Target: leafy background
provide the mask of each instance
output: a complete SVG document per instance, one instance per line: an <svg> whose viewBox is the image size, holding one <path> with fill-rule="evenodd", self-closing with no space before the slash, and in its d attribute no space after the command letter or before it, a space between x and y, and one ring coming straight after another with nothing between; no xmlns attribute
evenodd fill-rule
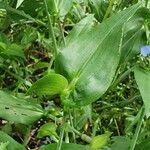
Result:
<svg viewBox="0 0 150 150"><path fill-rule="evenodd" d="M150 63L149 50L143 54L142 49L146 49L145 45L150 45L150 2L147 0L129 0L131 1L120 0L32 0L32 2L28 0L0 0L0 110L0 149L5 150L38 149L43 150L50 149L65 150L70 149L85 150L146 150L150 149L150 144L149 140L150 136L149 122L150 110L149 98L150 84Z"/></svg>

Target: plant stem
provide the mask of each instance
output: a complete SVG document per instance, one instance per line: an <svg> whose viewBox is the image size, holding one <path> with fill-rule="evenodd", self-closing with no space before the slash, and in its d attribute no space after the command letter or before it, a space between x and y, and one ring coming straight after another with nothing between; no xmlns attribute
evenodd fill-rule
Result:
<svg viewBox="0 0 150 150"><path fill-rule="evenodd" d="M69 110L69 115L70 125L74 128L72 116L70 109ZM75 133L73 132L72 133L73 138L75 144L76 142Z"/></svg>
<svg viewBox="0 0 150 150"><path fill-rule="evenodd" d="M61 23L60 18L58 18L58 22L60 30L61 33L64 46L66 45L66 43L63 30Z"/></svg>
<svg viewBox="0 0 150 150"><path fill-rule="evenodd" d="M44 1L45 7L47 15L48 21L49 35L49 36L52 35L53 44L54 48L54 52L53 54L54 56L53 55L54 59L55 59L57 55L58 51L56 39L53 28L52 23L51 16L48 9L47 1L45 0Z"/></svg>
<svg viewBox="0 0 150 150"><path fill-rule="evenodd" d="M79 131L74 128L70 126L68 127L76 134L81 137L82 140L88 143L90 143L92 139L91 137L85 134L80 133Z"/></svg>
<svg viewBox="0 0 150 150"><path fill-rule="evenodd" d="M24 138L23 145L26 146L28 144L29 140L30 133L31 129L32 126L29 126L26 134Z"/></svg>
<svg viewBox="0 0 150 150"><path fill-rule="evenodd" d="M109 5L104 16L103 21L107 18L112 10L113 5L115 0L110 0Z"/></svg>
<svg viewBox="0 0 150 150"><path fill-rule="evenodd" d="M145 114L145 110L143 106L140 111L141 111L141 115L138 123L136 129L135 133L131 142L131 145L129 150L134 150L135 148L135 147L138 137L142 124L142 121Z"/></svg>
<svg viewBox="0 0 150 150"><path fill-rule="evenodd" d="M61 150L62 144L64 133L65 128L65 124L64 123L60 134L60 138L57 146L57 150Z"/></svg>
<svg viewBox="0 0 150 150"><path fill-rule="evenodd" d="M145 7L148 7L148 0L145 0Z"/></svg>
<svg viewBox="0 0 150 150"><path fill-rule="evenodd" d="M118 135L119 137L120 135L119 127L118 126L117 121L118 120L114 119L114 123L115 123Z"/></svg>
<svg viewBox="0 0 150 150"><path fill-rule="evenodd" d="M92 133L92 139L96 134L96 133L99 121L99 117L94 123L94 125Z"/></svg>

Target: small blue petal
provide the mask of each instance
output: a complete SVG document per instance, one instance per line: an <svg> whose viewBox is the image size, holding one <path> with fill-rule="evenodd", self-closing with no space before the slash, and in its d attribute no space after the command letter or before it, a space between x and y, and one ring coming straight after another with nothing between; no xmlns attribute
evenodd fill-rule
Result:
<svg viewBox="0 0 150 150"><path fill-rule="evenodd" d="M141 55L144 57L148 56L149 54L150 56L150 45L146 45L148 46L143 46L141 49Z"/></svg>

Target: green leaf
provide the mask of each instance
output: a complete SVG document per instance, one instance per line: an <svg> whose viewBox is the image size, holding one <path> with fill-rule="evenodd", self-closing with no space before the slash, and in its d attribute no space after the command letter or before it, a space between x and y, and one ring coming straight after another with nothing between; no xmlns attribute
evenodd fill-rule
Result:
<svg viewBox="0 0 150 150"><path fill-rule="evenodd" d="M96 19L100 22L102 21L107 9L108 5L108 1L102 0L97 1L99 0L89 0L90 8L91 6L92 13L94 13Z"/></svg>
<svg viewBox="0 0 150 150"><path fill-rule="evenodd" d="M42 138L46 136L54 136L58 137L57 133L56 132L57 127L56 124L52 123L47 123L43 125L42 125L38 131L38 135L37 136L38 138Z"/></svg>
<svg viewBox="0 0 150 150"><path fill-rule="evenodd" d="M84 33L86 31L91 30L91 29L93 25L93 21L95 20L93 15L89 14L89 15L86 16L88 17L83 18L80 22L75 25L73 29L66 38L66 45L68 45L73 42L76 38L78 38L79 35L83 35L81 34Z"/></svg>
<svg viewBox="0 0 150 150"><path fill-rule="evenodd" d="M16 44L8 44L0 42L0 55L4 55L10 57L14 56L17 57L15 56L22 58L24 58L24 53L22 47Z"/></svg>
<svg viewBox="0 0 150 150"><path fill-rule="evenodd" d="M50 14L54 15L58 15L60 19L63 19L67 13L68 13L71 8L73 4L73 0L46 0L47 2L48 7Z"/></svg>
<svg viewBox="0 0 150 150"><path fill-rule="evenodd" d="M110 138L111 133L109 132L101 135L99 135L94 137L91 142L90 145L92 149L100 149L104 147L106 145Z"/></svg>
<svg viewBox="0 0 150 150"><path fill-rule="evenodd" d="M59 74L51 73L47 75L46 75L34 83L30 89L29 89L27 93L30 94L28 93L34 92L38 95L40 96L44 95L48 95L53 96L59 94L66 88L67 88L68 84L68 80L67 82L66 78Z"/></svg>
<svg viewBox="0 0 150 150"><path fill-rule="evenodd" d="M149 150L150 148L150 137L146 139L145 139L139 144L136 145L135 150Z"/></svg>
<svg viewBox="0 0 150 150"><path fill-rule="evenodd" d="M15 122L17 123L21 123L27 125L31 124L42 117L44 112L40 105L32 102L28 100L23 99L15 97L5 92L1 91L0 92L0 117L9 121Z"/></svg>
<svg viewBox="0 0 150 150"><path fill-rule="evenodd" d="M143 101L144 101L145 109L146 116L149 117L150 115L150 104L149 100L150 96L149 98L150 86L150 69L148 69L136 68L134 71L134 73L135 79L139 88Z"/></svg>
<svg viewBox="0 0 150 150"><path fill-rule="evenodd" d="M113 140L113 144L109 147L113 150L129 150L130 143L130 139L126 138L128 137L119 136L115 136L117 137L113 137L112 142Z"/></svg>
<svg viewBox="0 0 150 150"><path fill-rule="evenodd" d="M124 31L123 43L122 45L121 56L120 60L123 64L125 60L127 61L126 59L132 58L136 55L135 54L139 53L139 50L140 46L144 45L144 40L147 41L143 38L144 36L145 31L141 30L142 26L143 26L144 22L146 19L150 19L150 12L149 10L145 8L140 8L135 15L125 24ZM135 48L136 46L136 50Z"/></svg>
<svg viewBox="0 0 150 150"><path fill-rule="evenodd" d="M3 142L3 143L7 143L7 149L4 150L25 150L25 149L22 145L15 141L15 140L5 133L1 131L0 132L0 143ZM2 150L1 148L0 150Z"/></svg>
<svg viewBox="0 0 150 150"><path fill-rule="evenodd" d="M46 0L49 12L51 15L55 14L55 16L58 12L58 8L57 1L59 0Z"/></svg>
<svg viewBox="0 0 150 150"><path fill-rule="evenodd" d="M29 45L33 42L36 41L38 33L36 29L31 27L26 27L26 29L24 31L23 36L21 40L21 44L26 48L30 46L27 45Z"/></svg>
<svg viewBox="0 0 150 150"><path fill-rule="evenodd" d="M58 7L59 13L59 17L63 19L67 13L68 13L71 8L73 4L73 0L58 0Z"/></svg>
<svg viewBox="0 0 150 150"><path fill-rule="evenodd" d="M86 31L78 36L77 38L64 48L63 47L61 51L56 59L55 66L55 71L61 74L67 78L70 82L69 89L71 92L69 96L63 97L63 101L69 101L71 105L81 106L82 105L86 105L96 100L102 96L106 91L110 85L112 81L116 71L119 62L120 56L120 47L122 36L122 28L125 22L134 15L134 13L140 8L139 3L127 9L108 19L102 23L98 25L89 31Z"/></svg>
<svg viewBox="0 0 150 150"><path fill-rule="evenodd" d="M29 0L24 0L19 7L18 10L22 10L27 14L28 14L33 17L36 17L38 13L37 14L37 9L41 8L43 4L43 2L39 0L32 0L32 4L31 6L31 1Z"/></svg>
<svg viewBox="0 0 150 150"><path fill-rule="evenodd" d="M74 144L70 143L69 144L65 143L63 143L61 149L62 150L90 150L92 149L88 146L78 144ZM57 144L50 144L46 146L42 146L39 150L56 150L57 148Z"/></svg>
<svg viewBox="0 0 150 150"><path fill-rule="evenodd" d="M22 4L24 0L17 0L17 3L16 8L17 8Z"/></svg>
<svg viewBox="0 0 150 150"><path fill-rule="evenodd" d="M0 150L7 150L7 145L8 147L9 142L4 142L6 143L3 142L1 143L0 144Z"/></svg>
<svg viewBox="0 0 150 150"><path fill-rule="evenodd" d="M82 106L84 107L77 108L75 112L76 116L75 120L76 120L74 125L75 127L78 131L82 129L83 127L84 129L85 124L89 121L87 120L91 120L92 116L92 106L90 105L86 105L88 106Z"/></svg>
<svg viewBox="0 0 150 150"><path fill-rule="evenodd" d="M11 44L11 45L6 48L8 49L5 49L4 53L9 56L13 55L11 56L17 56L23 58L24 58L24 53L22 47L16 44Z"/></svg>

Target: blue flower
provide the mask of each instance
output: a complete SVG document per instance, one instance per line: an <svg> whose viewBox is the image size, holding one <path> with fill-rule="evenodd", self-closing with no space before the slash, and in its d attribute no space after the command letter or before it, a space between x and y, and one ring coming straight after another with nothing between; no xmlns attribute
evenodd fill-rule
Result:
<svg viewBox="0 0 150 150"><path fill-rule="evenodd" d="M141 47L141 55L144 57L148 56L149 54L150 56L150 45L146 45L146 46Z"/></svg>

